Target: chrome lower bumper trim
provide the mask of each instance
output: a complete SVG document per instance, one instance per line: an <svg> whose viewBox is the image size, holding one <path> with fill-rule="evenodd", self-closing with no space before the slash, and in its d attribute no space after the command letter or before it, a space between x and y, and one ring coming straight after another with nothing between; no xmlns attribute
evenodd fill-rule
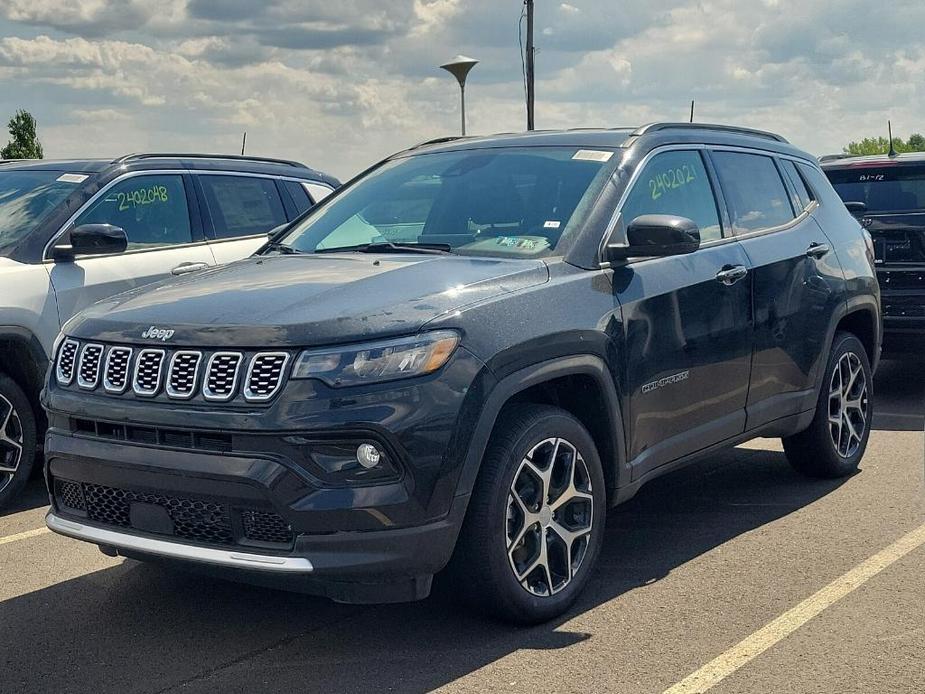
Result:
<svg viewBox="0 0 925 694"><path fill-rule="evenodd" d="M235 568L274 573L310 573L314 568L307 558L264 555L215 549L138 536L79 523L64 519L49 511L46 516L46 524L50 530L69 537L97 544L164 557Z"/></svg>

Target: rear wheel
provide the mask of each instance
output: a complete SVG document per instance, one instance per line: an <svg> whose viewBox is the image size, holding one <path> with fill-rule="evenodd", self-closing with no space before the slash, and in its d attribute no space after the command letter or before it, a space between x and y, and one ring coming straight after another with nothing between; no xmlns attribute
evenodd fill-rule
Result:
<svg viewBox="0 0 925 694"><path fill-rule="evenodd" d="M32 469L36 453L36 425L35 416L28 398L15 381L0 373L0 509L8 504L19 492L27 482Z"/></svg>
<svg viewBox="0 0 925 694"><path fill-rule="evenodd" d="M568 609L586 585L602 541L606 499L601 464L592 437L577 419L559 408L534 405L510 407L499 420L484 459L450 570L457 588L470 603L489 614L520 623L537 623L554 618Z"/></svg>
<svg viewBox="0 0 925 694"><path fill-rule="evenodd" d="M833 478L846 476L855 472L866 449L873 412L872 396L872 376L867 354L862 344L854 335L841 332L836 334L827 367L826 375L812 423L804 432L783 439L784 448L789 461L800 472L814 477Z"/></svg>

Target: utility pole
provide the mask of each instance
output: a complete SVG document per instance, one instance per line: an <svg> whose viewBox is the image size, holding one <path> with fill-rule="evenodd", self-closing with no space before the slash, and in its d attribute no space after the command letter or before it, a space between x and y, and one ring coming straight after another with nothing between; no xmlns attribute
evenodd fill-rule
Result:
<svg viewBox="0 0 925 694"><path fill-rule="evenodd" d="M534 104L535 100L534 81L534 55L535 51L534 44L534 0L524 0L526 7L527 30L526 47L526 73L527 105L527 130L531 131L534 130Z"/></svg>

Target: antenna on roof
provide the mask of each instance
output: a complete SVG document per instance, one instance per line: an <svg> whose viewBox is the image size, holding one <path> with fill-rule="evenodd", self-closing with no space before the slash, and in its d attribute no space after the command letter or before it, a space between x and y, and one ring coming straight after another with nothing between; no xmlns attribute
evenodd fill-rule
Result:
<svg viewBox="0 0 925 694"><path fill-rule="evenodd" d="M693 123L694 121L694 108L695 104L694 100L691 101L690 116L690 121L688 122Z"/></svg>
<svg viewBox="0 0 925 694"><path fill-rule="evenodd" d="M243 134L243 135L241 151L241 156L245 155L246 142L246 138L247 134L245 130Z"/></svg>
<svg viewBox="0 0 925 694"><path fill-rule="evenodd" d="M892 134L891 123L889 119L888 121L889 148L888 156L892 158L898 156L898 154L894 147Z"/></svg>

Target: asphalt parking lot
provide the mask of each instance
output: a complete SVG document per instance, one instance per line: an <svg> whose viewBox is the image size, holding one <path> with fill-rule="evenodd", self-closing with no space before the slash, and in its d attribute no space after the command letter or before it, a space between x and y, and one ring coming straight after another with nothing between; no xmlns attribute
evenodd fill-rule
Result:
<svg viewBox="0 0 925 694"><path fill-rule="evenodd" d="M457 608L444 588L422 603L371 607L342 606L310 597L231 583L104 556L94 547L43 532L46 497L38 479L20 504L0 517L0 692L88 692L425 691L664 692L698 692L708 681L716 692L925 692L925 503L923 493L925 374L911 362L884 362L876 382L878 416L861 472L848 480L810 481L790 470L776 441L753 442L656 481L609 516L604 551L589 589L565 620L522 630L486 621Z"/></svg>

